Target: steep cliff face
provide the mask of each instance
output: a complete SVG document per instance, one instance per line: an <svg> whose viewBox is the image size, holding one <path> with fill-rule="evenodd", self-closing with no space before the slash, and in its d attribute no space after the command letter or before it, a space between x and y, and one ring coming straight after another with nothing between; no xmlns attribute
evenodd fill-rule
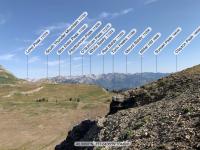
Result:
<svg viewBox="0 0 200 150"><path fill-rule="evenodd" d="M110 111L106 117L96 120L83 135L75 140L71 140L71 136L77 134L77 130L73 129L68 135L65 141L60 145L64 145L66 141L73 143L76 141L130 141L132 144L128 147L112 147L111 149L127 150L140 149L163 149L167 150L178 149L196 149L196 150L200 149L200 67L199 65L192 68L176 73L152 83L148 84L137 89L129 90L123 93L118 97L114 97L110 106ZM86 147L78 148L71 145L70 150L77 149L99 149L94 147L88 148ZM57 146L55 150L68 150L69 145L61 147Z"/></svg>

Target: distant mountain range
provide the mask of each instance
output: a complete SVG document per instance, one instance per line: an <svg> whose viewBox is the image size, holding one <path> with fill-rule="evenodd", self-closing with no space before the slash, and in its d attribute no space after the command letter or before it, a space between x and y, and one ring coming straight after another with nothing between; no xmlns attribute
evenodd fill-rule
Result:
<svg viewBox="0 0 200 150"><path fill-rule="evenodd" d="M117 73L112 73L97 75L91 74L93 75L75 76L70 77L68 76L61 76L53 77L48 80L44 79L37 80L37 82L45 82L64 83L84 84L91 84L100 86L110 91L115 90L126 90L131 88L135 88L145 84L156 80L166 76L170 74L166 73L151 73L147 72L142 74L142 79L140 73L131 74ZM5 69L4 68L4 67L0 65L0 84L11 84L16 83L23 80L21 80L17 78L11 73Z"/></svg>
<svg viewBox="0 0 200 150"><path fill-rule="evenodd" d="M139 73L132 74L116 73L107 73L109 74L93 75L75 76L70 77L66 76L67 77L63 76L50 78L50 82L51 81L58 83L76 83L93 84L98 85L106 89L111 90L124 90L132 88L138 87L145 84L156 80L166 76L170 74L166 73L143 73L141 79L141 74Z"/></svg>

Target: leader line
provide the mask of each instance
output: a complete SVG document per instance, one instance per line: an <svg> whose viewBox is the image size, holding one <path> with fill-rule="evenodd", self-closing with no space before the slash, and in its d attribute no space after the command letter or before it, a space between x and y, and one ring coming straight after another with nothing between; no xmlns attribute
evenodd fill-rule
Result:
<svg viewBox="0 0 200 150"><path fill-rule="evenodd" d="M91 60L92 54L105 42L108 38L109 40L109 38L115 31L114 27L113 29L112 27L101 39L100 38L98 42L97 40L97 43L90 49L88 53L90 56L90 75L91 73L91 67L92 63Z"/></svg>
<svg viewBox="0 0 200 150"><path fill-rule="evenodd" d="M49 30L45 30L39 37L40 38L38 38L28 47L29 48L25 50L25 55L27 55L27 68L26 66L27 74L27 80L29 77L29 56L33 50L39 46L45 38L49 35L50 31Z"/></svg>

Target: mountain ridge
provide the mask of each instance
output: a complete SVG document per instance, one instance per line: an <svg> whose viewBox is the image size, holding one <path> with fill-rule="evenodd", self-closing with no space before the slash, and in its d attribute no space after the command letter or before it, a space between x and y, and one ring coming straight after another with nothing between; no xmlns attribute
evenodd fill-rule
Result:
<svg viewBox="0 0 200 150"><path fill-rule="evenodd" d="M0 84L13 84L17 82L18 81L20 80L16 78L12 73L8 71L1 65L0 66Z"/></svg>
<svg viewBox="0 0 200 150"><path fill-rule="evenodd" d="M114 90L126 90L132 88L138 87L147 83L151 82L168 75L168 73L160 73L144 72L142 75L142 81L141 78L141 74L139 73L132 74L118 73L112 73L96 75L92 74L93 75L75 76L71 76L73 77L67 76L59 76L50 78L49 80L53 82L60 83L78 83L93 84L98 85L102 87L111 91Z"/></svg>
<svg viewBox="0 0 200 150"><path fill-rule="evenodd" d="M135 74L127 73L129 74L123 73L111 73L95 75L94 74L90 75L76 76L60 76L52 77L47 79L27 80L30 82L35 82L52 83L56 83L61 84L59 83L79 84L91 84L96 85L102 87L107 90L112 91L120 91L120 90L124 91L131 88L135 88L140 86L151 82L166 76L170 74L168 73L158 73L148 72L144 72L142 75L142 80L141 77L141 73L133 73ZM11 72L7 71L4 67L0 65L0 84L13 84L18 82L19 81L23 81L14 76Z"/></svg>

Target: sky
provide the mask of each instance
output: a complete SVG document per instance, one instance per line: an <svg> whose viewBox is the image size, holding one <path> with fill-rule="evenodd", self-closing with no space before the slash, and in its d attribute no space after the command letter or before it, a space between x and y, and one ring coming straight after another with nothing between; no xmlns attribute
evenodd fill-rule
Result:
<svg viewBox="0 0 200 150"><path fill-rule="evenodd" d="M46 58L44 52L64 30L80 16L85 11L89 12L87 18L66 37L49 55L49 76L57 76L59 68L58 57L56 52L84 23L88 24L88 28L68 49L74 45L97 21L102 21L102 25L84 44L90 41L107 23L111 23L116 31L92 56L92 74L101 74L103 69L102 64L102 56L98 55L99 51L111 41L121 30L125 30L127 34L133 27L137 30L136 34L115 54L115 65L114 72L125 73L126 69L126 58L123 52L147 27L151 27L152 31L128 56L127 61L128 73L136 73L141 71L141 58L138 52L156 33L160 32L162 35L154 44L143 56L143 72L156 72L155 56L153 52L177 27L181 27L182 31L158 56L158 72L165 72L170 73L176 71L176 58L173 52L200 24L200 15L199 10L200 4L200 0L83 0L19 0L15 1L11 0L0 0L0 64L19 78L26 78L27 72L26 73L27 60L24 52L40 35L45 30L50 30L50 34L29 56L29 78L34 79L42 78L46 77ZM178 71L198 64L200 63L200 35L193 40L191 44L182 51L178 57ZM81 56L79 52L84 45L82 45L72 56L72 75L81 75ZM65 76L69 75L70 69L69 56L66 51L61 55L60 62L61 70L61 75ZM112 73L112 57L109 52L105 56L105 73ZM84 57L84 74L90 74L89 56L86 54Z"/></svg>

